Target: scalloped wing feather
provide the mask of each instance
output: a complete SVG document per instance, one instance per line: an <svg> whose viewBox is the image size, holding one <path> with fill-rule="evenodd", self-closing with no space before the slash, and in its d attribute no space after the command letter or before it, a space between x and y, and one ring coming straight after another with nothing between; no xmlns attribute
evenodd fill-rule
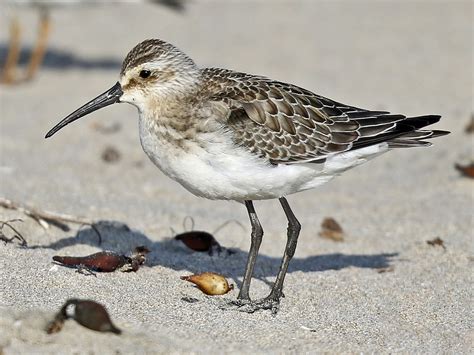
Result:
<svg viewBox="0 0 474 355"><path fill-rule="evenodd" d="M229 111L227 123L228 129L232 131L235 142L240 145L246 147L253 153L266 158L275 164L286 163L300 163L312 161L321 161L331 155L395 139L439 120L439 116L427 116L408 118L404 115L394 114L384 111L372 111L343 104L318 95L297 86L276 81L264 77L215 68L203 69L203 75L207 88L211 94L211 100L226 103ZM417 138L410 137L404 140L398 140L396 146L401 146L408 141L407 146L415 146Z"/></svg>

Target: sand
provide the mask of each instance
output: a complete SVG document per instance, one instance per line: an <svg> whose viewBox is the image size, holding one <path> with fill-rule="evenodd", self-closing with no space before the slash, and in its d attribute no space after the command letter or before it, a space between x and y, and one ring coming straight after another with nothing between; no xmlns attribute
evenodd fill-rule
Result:
<svg viewBox="0 0 474 355"><path fill-rule="evenodd" d="M101 246L90 227L71 224L67 232L52 226L47 230L20 212L0 208L0 220L24 218L15 225L29 243L26 249L16 243L0 244L0 354L50 353L296 353L335 352L472 353L473 184L454 169L455 162L473 159L472 137L463 132L472 112L472 4L468 1L379 2L375 1L294 1L224 2L195 0L181 14L153 5L126 5L53 10L53 26L45 64L34 82L0 88L0 196L45 210L102 221L99 227L103 240ZM434 140L434 147L393 151L349 172L318 189L290 196L288 200L303 225L299 245L287 275L281 308L276 317L267 311L251 314L219 308L237 295L245 267L250 229L245 208L238 203L209 201L197 198L163 175L147 159L139 145L136 109L127 105L113 105L68 127L48 141L42 136L64 116L116 83L121 61L129 49L144 38L159 37L176 44L203 66L219 66L260 74L296 84L342 102L374 109L386 109L411 115L440 114L444 117L435 128L450 130L453 134ZM265 297L277 272L285 242L286 220L277 200L255 203L265 234L251 290L253 298ZM152 249L146 265L136 273L108 273L86 276L52 263L52 255L86 255L103 249L128 253L139 244ZM70 297L92 299L105 305L122 335L97 333L70 321L59 334L45 335L44 326ZM189 251L171 238L190 226L182 223L186 216L193 216L196 229L212 232L228 220L239 220L216 233L219 242L236 253L211 256ZM178 277L201 271L215 271L226 275L237 289L224 296L208 297ZM337 242L319 237L320 223L326 215L335 218L345 230L345 241ZM24 27L24 45L31 46L37 17L33 10L18 10ZM119 151L119 161L105 163L100 154L109 146ZM0 41L5 44L10 11L2 14ZM443 239L446 249L425 243L437 237ZM182 297L197 298L197 303L187 303Z"/></svg>

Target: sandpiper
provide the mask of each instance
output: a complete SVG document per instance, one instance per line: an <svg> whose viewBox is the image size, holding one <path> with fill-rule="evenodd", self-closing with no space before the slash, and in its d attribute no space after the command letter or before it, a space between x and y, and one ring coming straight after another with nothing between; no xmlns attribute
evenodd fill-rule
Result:
<svg viewBox="0 0 474 355"><path fill-rule="evenodd" d="M216 68L199 68L192 59L174 46L159 39L149 39L139 44L130 51L123 62L119 81L112 87L65 118L47 133L48 138L68 124L96 110L115 103L130 103L138 108L140 140L145 153L162 172L179 183L195 195L210 199L233 200L245 203L251 223L251 244L242 285L236 303L244 311L252 312L262 309L278 310L285 276L290 261L294 254L301 226L284 196L316 187L327 182L337 175L394 148L430 146L426 139L443 135L449 132L421 129L440 120L438 114L412 117L381 111L366 110L334 101L297 86L260 76ZM262 228L253 205L253 200L279 199L288 220L287 241L279 272L269 295L261 300L251 301L249 294L250 283L263 234Z"/></svg>

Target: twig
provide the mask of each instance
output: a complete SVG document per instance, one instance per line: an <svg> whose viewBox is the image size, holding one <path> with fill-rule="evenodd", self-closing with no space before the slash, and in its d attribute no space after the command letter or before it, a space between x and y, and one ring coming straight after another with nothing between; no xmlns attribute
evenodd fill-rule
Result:
<svg viewBox="0 0 474 355"><path fill-rule="evenodd" d="M48 229L50 224L64 231L68 231L71 229L64 223L72 223L90 226L98 236L99 242L99 246L102 242L102 237L95 225L97 221L87 219L59 213L44 211L12 201L2 197L0 197L0 206L5 208L19 211L23 213L38 222L44 229Z"/></svg>
<svg viewBox="0 0 474 355"><path fill-rule="evenodd" d="M4 221L0 221L0 240L5 242L5 244L11 242L15 239L16 239L20 240L21 244L19 245L23 246L27 246L27 243L25 239L18 230L15 229L10 223L18 221L24 221L21 219L11 219L13 220ZM4 226L8 226L14 233L13 237L9 238L3 233L3 230Z"/></svg>

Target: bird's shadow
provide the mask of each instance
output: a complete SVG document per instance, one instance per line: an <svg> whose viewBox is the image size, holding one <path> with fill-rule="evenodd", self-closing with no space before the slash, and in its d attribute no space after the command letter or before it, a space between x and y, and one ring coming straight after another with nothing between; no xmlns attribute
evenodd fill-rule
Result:
<svg viewBox="0 0 474 355"><path fill-rule="evenodd" d="M121 60L112 57L90 58L86 58L79 56L73 52L56 48L47 48L42 64L42 68L60 70L64 70L76 68L84 70L118 70L121 65ZM33 47L27 46L22 48L21 47L17 64L20 66L27 66L30 60ZM0 67L4 67L8 51L8 46L2 42L0 45Z"/></svg>
<svg viewBox="0 0 474 355"><path fill-rule="evenodd" d="M153 267L158 265L175 270L195 273L210 271L218 272L232 278L239 285L245 269L248 253L239 249L225 249L221 252L213 255L204 252L195 252L186 248L180 241L170 238L160 241L153 241L140 231L134 230L123 223L114 221L102 221L95 224L95 228L85 227L81 229L74 235L46 245L29 246L33 249L46 248L58 250L66 247L81 244L85 244L93 246L98 246L103 249L123 254L129 254L136 246L145 246L152 252L148 253L146 266ZM398 253L367 254L363 255L354 254L330 253L332 254L317 255L301 258L296 257L292 259L288 272L320 272L328 270L338 270L351 267L379 269L389 267L393 257L398 257ZM268 283L267 277L276 276L281 262L280 258L260 254L258 258L254 277ZM101 234L102 244L99 245L97 231Z"/></svg>

